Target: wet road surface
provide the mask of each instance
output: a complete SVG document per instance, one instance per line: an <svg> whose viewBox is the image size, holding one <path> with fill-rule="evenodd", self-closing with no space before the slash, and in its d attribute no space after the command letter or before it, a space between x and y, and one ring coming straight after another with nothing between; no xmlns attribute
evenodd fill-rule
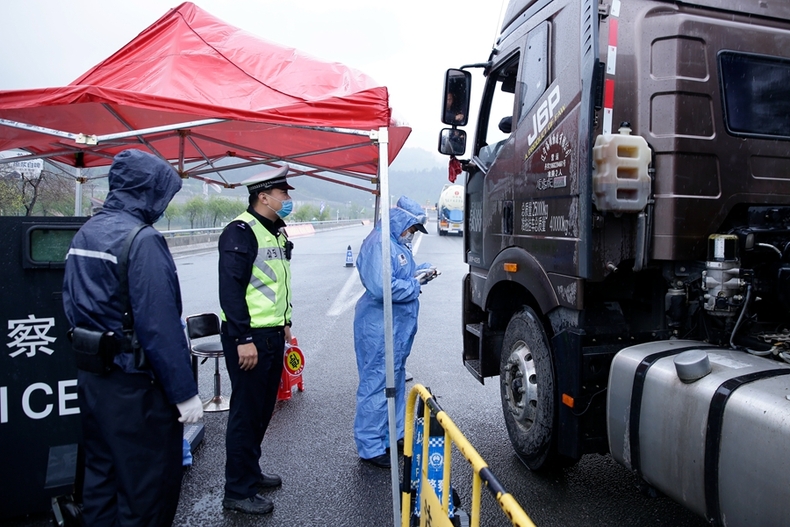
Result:
<svg viewBox="0 0 790 527"><path fill-rule="evenodd" d="M223 441L228 412L204 414L205 438L194 454L194 465L186 470L175 525L202 527L217 526L315 527L330 526L364 527L393 525L390 472L359 462L354 445L352 428L357 380L352 331L354 303L363 290L354 268L345 267L346 249L351 244L354 259L370 226L357 226L294 239L293 276L294 333L306 358L303 393L295 389L290 400L279 402L262 445L262 469L282 475L283 487L265 494L275 502L274 513L260 517L222 510L225 453ZM440 268L442 275L423 288L418 333L406 368L418 382L431 388L443 408L479 452L500 481L538 526L637 526L650 525L703 526L707 523L663 496L652 498L639 492L635 477L608 456L586 456L574 467L545 474L532 473L518 461L511 448L501 415L498 378L490 378L481 386L461 364L461 280L466 270L462 260L463 241L461 237L436 236L435 223L428 223L428 234L415 237L416 262L428 261ZM219 310L216 289L217 257L214 249L202 253L176 254L186 315ZM468 511L471 492L471 469L456 449L453 454L453 485L461 496L462 508ZM481 526L510 526L493 498L483 490ZM200 397L209 398L213 389L213 360L199 366ZM33 518L8 524L17 527L48 526L46 519ZM221 360L222 394L230 395L230 383Z"/></svg>

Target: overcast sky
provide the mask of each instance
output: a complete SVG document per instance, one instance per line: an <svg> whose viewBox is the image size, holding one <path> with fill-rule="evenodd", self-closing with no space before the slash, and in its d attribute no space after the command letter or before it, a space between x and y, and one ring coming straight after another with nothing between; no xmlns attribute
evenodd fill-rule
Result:
<svg viewBox="0 0 790 527"><path fill-rule="evenodd" d="M439 119L444 71L448 68L487 60L498 29L503 0L405 0L376 2L368 0L196 0L198 6L224 21L277 44L296 48L325 61L336 62L361 70L389 89L391 105L414 129L406 145L436 152L438 133L442 125ZM163 0L0 0L0 18L3 22L3 46L0 52L0 90L63 86L74 80L91 67L119 49L179 2ZM482 77L479 72L474 78L476 91L480 89Z"/></svg>

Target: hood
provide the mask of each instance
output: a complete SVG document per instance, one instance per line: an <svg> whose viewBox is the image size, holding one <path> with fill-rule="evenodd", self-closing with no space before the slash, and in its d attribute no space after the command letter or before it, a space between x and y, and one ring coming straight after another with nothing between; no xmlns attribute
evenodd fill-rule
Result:
<svg viewBox="0 0 790 527"><path fill-rule="evenodd" d="M172 198L180 189L182 185L181 179L172 167L165 161L151 154L139 150L129 149L116 155L108 173L109 192L104 204L104 209L113 210L122 210L131 214L148 224L152 224L163 214Z"/></svg>
<svg viewBox="0 0 790 527"><path fill-rule="evenodd" d="M406 210L399 208L392 208L390 211L390 221L391 237L397 242L402 233L411 226L417 224L421 224L415 216Z"/></svg>
<svg viewBox="0 0 790 527"><path fill-rule="evenodd" d="M415 201L405 196L401 196L397 203L397 207L405 210L415 216L418 223L424 224L427 220L427 216L424 209Z"/></svg>

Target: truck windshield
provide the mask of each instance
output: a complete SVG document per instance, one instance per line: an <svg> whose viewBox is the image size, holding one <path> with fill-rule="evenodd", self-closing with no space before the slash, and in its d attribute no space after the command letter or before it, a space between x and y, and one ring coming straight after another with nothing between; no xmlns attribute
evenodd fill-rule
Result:
<svg viewBox="0 0 790 527"><path fill-rule="evenodd" d="M787 88L790 84L790 62L785 59L733 52L721 52L719 56L722 89L727 127L730 132L736 134L790 138L790 92Z"/></svg>

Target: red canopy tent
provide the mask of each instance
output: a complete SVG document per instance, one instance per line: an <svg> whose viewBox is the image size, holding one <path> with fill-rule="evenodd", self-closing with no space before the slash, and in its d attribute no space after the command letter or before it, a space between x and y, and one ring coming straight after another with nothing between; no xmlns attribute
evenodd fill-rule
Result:
<svg viewBox="0 0 790 527"><path fill-rule="evenodd" d="M120 50L66 87L0 92L0 150L23 149L29 154L0 162L47 158L79 168L109 165L117 152L133 147L149 151L173 163L181 175L231 187L239 185L226 179L224 173L238 167L291 163L291 174L303 174L374 192L378 210L381 195L389 195L387 167L402 148L411 130L393 120L387 89L360 72L337 63L324 63L294 50L272 44L225 23L188 2L167 13ZM391 290L384 287L385 338L388 392L394 393L394 380ZM387 398L392 456L396 456L395 410L394 397ZM399 525L398 474L396 461L392 472L393 520ZM391 281L390 244L382 244L382 282ZM376 187L367 188L327 177L324 172L365 180ZM382 239L389 239L389 207L381 209ZM217 174L218 180L206 175Z"/></svg>
<svg viewBox="0 0 790 527"><path fill-rule="evenodd" d="M169 11L125 46L66 87L0 92L0 150L23 149L29 154L19 159L48 158L75 167L96 167L110 164L114 155L129 147L144 149L172 162L183 177L192 177L228 187L237 186L223 175L234 168L263 164L292 163L292 175L304 174L379 193L368 187L361 187L320 174L326 172L376 183L381 158L395 159L411 130L393 120L387 89L362 73L344 65L319 61L294 49L278 46L219 20L188 1ZM388 145L383 157L378 147Z"/></svg>

